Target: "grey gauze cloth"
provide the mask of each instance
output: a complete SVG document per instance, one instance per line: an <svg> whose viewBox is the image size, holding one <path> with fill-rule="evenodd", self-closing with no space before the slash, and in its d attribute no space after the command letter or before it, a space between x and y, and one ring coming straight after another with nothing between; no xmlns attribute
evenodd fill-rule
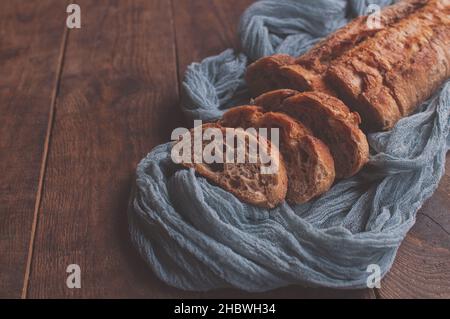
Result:
<svg viewBox="0 0 450 319"><path fill-rule="evenodd" d="M444 172L446 151L450 148L449 122L450 80L413 115L400 121L392 131L369 135L371 154L369 165L355 177L338 182L324 195L310 203L296 206L285 203L270 211L255 207L242 202L226 191L195 175L193 170L184 169L172 163L170 156L171 143L158 146L139 163L137 170L137 190L129 217L129 224L132 240L141 255L159 278L169 284L183 289L200 291L226 287L234 287L249 291L263 291L291 284L345 288L365 288L370 264L380 265L383 276L389 270L401 242L415 221L415 214L427 198L431 196ZM297 54L307 49L322 37L347 23L352 16L364 13L366 1L297 0L293 1L258 1L243 14L240 30L244 52L236 55L230 50L190 66L183 84L190 99L183 111L192 119L212 120L220 117L225 109L247 99L247 94L243 76L247 62L278 52ZM384 6L392 1L372 1Z"/></svg>

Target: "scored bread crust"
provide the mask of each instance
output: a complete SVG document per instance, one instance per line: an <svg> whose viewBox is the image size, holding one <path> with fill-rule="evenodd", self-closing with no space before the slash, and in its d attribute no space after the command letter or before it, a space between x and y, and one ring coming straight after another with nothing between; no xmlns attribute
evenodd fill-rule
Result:
<svg viewBox="0 0 450 319"><path fill-rule="evenodd" d="M331 62L351 49L402 19L407 17L423 7L430 0L404 0L393 5L385 7L380 14L381 21L381 28L377 28L367 22L369 16L361 16L355 19L320 42L304 54L297 58L284 54L277 54L262 58L249 65L246 74L246 80L252 94L256 96L271 90L286 88L302 91L320 91L332 95L337 95L334 89L325 79L326 72Z"/></svg>
<svg viewBox="0 0 450 319"><path fill-rule="evenodd" d="M355 47L374 36L381 31L388 28L402 19L407 17L423 7L430 0L403 0L385 8L379 13L380 23L379 27L373 23L368 23L369 16L361 16L354 19L346 25L315 45L314 47L296 59L295 63L300 65L309 70L318 76L323 75L327 70L330 63Z"/></svg>
<svg viewBox="0 0 450 319"><path fill-rule="evenodd" d="M224 126L231 127L241 127L246 128L250 127L259 128L276 128L280 128L279 147L286 165L288 177L288 182L287 201L295 204L304 203L315 197L327 191L333 184L335 177L334 161L327 146L321 141L313 136L310 130L297 121L285 114L274 112L263 113L263 108L256 106L240 106L232 109L225 113L222 119L219 123Z"/></svg>
<svg viewBox="0 0 450 319"><path fill-rule="evenodd" d="M251 92L256 96L271 90L283 88L293 89L301 91L317 91L341 98L353 110L359 113L363 119L362 126L367 132L391 129L403 117L408 116L450 76L450 0L404 0L384 8L380 13L381 27L373 27L373 23L368 23L371 16L363 16L355 19L316 45L303 55L293 60L290 55L276 55L263 58L251 64L247 69L246 80Z"/></svg>
<svg viewBox="0 0 450 319"><path fill-rule="evenodd" d="M336 98L320 92L308 92L293 94L293 91L286 92L286 90L275 90L257 98L253 101L266 108L266 110L282 112L288 114L302 123L310 129L316 137L323 141L329 148L334 159L336 174L336 178L344 178L352 176L358 172L368 161L369 148L366 136L359 128L360 120L358 113L350 112L346 105ZM270 101L280 101L270 106L265 97ZM288 97L283 99L283 95Z"/></svg>
<svg viewBox="0 0 450 319"><path fill-rule="evenodd" d="M400 21L386 30L381 31L357 47L349 51L334 61L328 71L328 77L348 105L360 113L363 118L365 127L369 131L390 129L401 118L412 113L420 103L430 96L450 75L450 0L428 0L426 5L412 14L406 19Z"/></svg>
<svg viewBox="0 0 450 319"><path fill-rule="evenodd" d="M264 208L273 208L280 204L286 197L288 180L285 165L281 155L276 146L272 144L261 136L249 134L245 134L245 140L249 143L254 143L260 146L267 144L269 151L265 153L270 156L271 163L277 168L275 173L271 174L262 174L260 169L262 165L261 162L255 163L248 162L248 147L245 148L246 159L246 163L225 163L221 164L217 163L208 164L204 162L198 163L194 163L194 148L191 149L191 163L180 163L187 168L194 168L196 172L208 180L233 194L242 201ZM206 124L202 126L202 134L209 128L220 130L224 138L224 143L226 143L226 128L216 124ZM194 128L189 133L193 140ZM211 141L202 141L204 146Z"/></svg>

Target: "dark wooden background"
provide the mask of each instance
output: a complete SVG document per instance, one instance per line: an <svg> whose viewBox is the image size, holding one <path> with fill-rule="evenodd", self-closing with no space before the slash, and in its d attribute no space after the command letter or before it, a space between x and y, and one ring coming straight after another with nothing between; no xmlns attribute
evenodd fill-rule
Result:
<svg viewBox="0 0 450 319"><path fill-rule="evenodd" d="M444 177L438 190L418 214L416 224L400 248L394 267L377 290L342 291L291 287L261 294L252 294L231 290L223 290L206 293L191 293L172 288L157 280L131 247L127 232L126 211L136 163L156 145L168 140L172 129L185 124L179 109L180 85L187 64L238 45L236 30L239 16L253 0L78 0L82 13L82 29L69 31L65 26L67 1L58 0L2 0L0 17L0 297L19 298L93 297L110 298L163 298L260 297L289 298L327 297L358 298L429 297L450 297L450 174ZM80 264L82 272L82 289L66 288L66 267L73 263Z"/></svg>

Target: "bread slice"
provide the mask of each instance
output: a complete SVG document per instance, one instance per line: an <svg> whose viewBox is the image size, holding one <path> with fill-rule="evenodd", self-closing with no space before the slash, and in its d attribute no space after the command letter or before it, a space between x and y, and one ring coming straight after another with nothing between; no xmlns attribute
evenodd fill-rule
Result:
<svg viewBox="0 0 450 319"><path fill-rule="evenodd" d="M310 129L314 135L324 142L329 148L333 157L336 171L336 178L344 178L352 176L358 172L368 161L369 148L366 136L359 128L360 120L358 113L353 113L338 99L320 92L306 92L295 95L284 100L279 106L275 106L275 111L279 111L287 114L298 120Z"/></svg>
<svg viewBox="0 0 450 319"><path fill-rule="evenodd" d="M241 128L246 129L251 127L258 128L254 125L256 125L265 112L264 108L259 106L251 105L247 105L243 106L233 107L223 114L222 119L218 120L218 124L224 127L235 128Z"/></svg>
<svg viewBox="0 0 450 319"><path fill-rule="evenodd" d="M216 124L205 124L200 129L203 134L212 134L211 140L218 143L218 149L222 150L221 155L225 154L226 146L234 150L234 162L230 163L225 160L225 156L221 156L224 160L220 163L215 162L208 164L205 159L202 152L200 155L202 159L202 163L195 163L195 150L192 142L191 161L180 163L187 168L194 168L197 173L216 185L230 192L243 201L264 208L274 208L285 199L287 190L287 177L285 165L277 148L261 136L250 134L240 130L240 134L236 134L236 138L230 139L234 141L230 144L226 137L227 129ZM259 157L255 158L250 154L248 144L258 145L260 149L267 150L266 154L271 158L269 164L263 164ZM262 167L269 165L275 168L272 174L263 174ZM237 154L241 151L245 152L245 163L237 163ZM203 149L212 142L208 140L202 141ZM193 141L195 128L189 132L191 141ZM246 143L238 146L237 138ZM222 135L218 141L216 138L216 134Z"/></svg>
<svg viewBox="0 0 450 319"><path fill-rule="evenodd" d="M324 92L331 95L335 95L334 90L325 83L323 76L318 74L314 71L295 62L296 60L291 56L283 54L278 54L262 58L251 64L247 68L245 78L251 92L252 96L257 96L269 91L279 89L292 89L300 91L311 91L316 90Z"/></svg>
<svg viewBox="0 0 450 319"><path fill-rule="evenodd" d="M273 90L260 95L254 99L252 99L251 104L262 107L263 109L270 110L278 110L286 99L290 97L295 96L301 92L295 90L289 89L279 89L277 90Z"/></svg>
<svg viewBox="0 0 450 319"><path fill-rule="evenodd" d="M279 137L280 149L287 168L288 182L287 201L295 204L304 203L328 190L334 182L335 172L333 159L327 146L318 139L313 136L310 130L294 119L284 114L273 112L264 113L262 108L255 106L240 106L232 109L225 113L222 120L219 123L224 126L231 127L242 127L267 128L270 133L270 128L279 128L280 132Z"/></svg>

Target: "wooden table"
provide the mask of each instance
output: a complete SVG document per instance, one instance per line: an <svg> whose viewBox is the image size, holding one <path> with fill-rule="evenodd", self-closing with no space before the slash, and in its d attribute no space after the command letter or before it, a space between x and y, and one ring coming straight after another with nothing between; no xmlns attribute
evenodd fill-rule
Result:
<svg viewBox="0 0 450 319"><path fill-rule="evenodd" d="M67 2L59 0L8 0L1 3L0 16L0 297L27 298L81 297L86 298L158 298L263 297L286 298L335 297L349 298L450 297L450 173L445 174L437 191L418 214L416 223L401 247L392 270L382 282L382 289L373 290L343 291L291 287L261 294L252 294L231 290L223 290L206 293L192 293L178 290L159 282L132 248L127 231L126 211L136 163L156 145L168 140L173 128L186 125L179 109L180 86L187 64L237 45L236 27L239 17L252 0L79 0L83 28L68 30L65 25ZM82 271L82 289L66 288L66 266L79 263Z"/></svg>

